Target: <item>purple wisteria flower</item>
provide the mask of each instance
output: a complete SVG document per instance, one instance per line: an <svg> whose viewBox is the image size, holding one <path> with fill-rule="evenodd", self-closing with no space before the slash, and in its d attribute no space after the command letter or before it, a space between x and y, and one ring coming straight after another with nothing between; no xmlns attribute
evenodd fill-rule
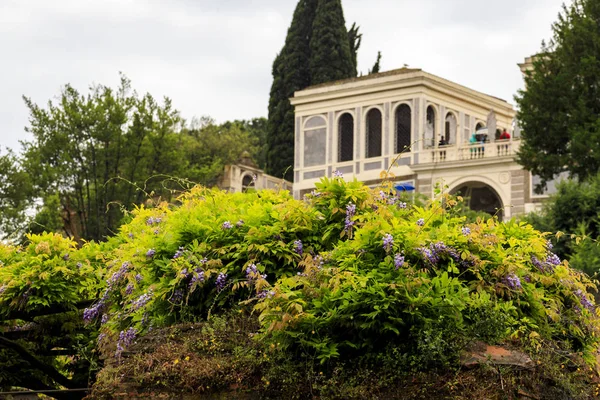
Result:
<svg viewBox="0 0 600 400"><path fill-rule="evenodd" d="M134 328L130 328L120 332L119 337L117 344L116 357L120 357L121 353L128 347L133 343L136 337L136 332Z"/></svg>
<svg viewBox="0 0 600 400"><path fill-rule="evenodd" d="M152 289L149 289L148 292L144 293L133 302L132 302L131 306L133 310L134 311L138 310L141 308L145 307L146 304L152 299L153 295Z"/></svg>
<svg viewBox="0 0 600 400"><path fill-rule="evenodd" d="M233 226L230 221L225 221L222 225L222 229L227 230L232 229L233 227Z"/></svg>
<svg viewBox="0 0 600 400"><path fill-rule="evenodd" d="M303 254L303 244L301 240L298 240L294 241L294 251L300 256L304 255Z"/></svg>
<svg viewBox="0 0 600 400"><path fill-rule="evenodd" d="M423 226L425 224L425 220L422 218L421 218L417 220L416 223L419 226Z"/></svg>
<svg viewBox="0 0 600 400"><path fill-rule="evenodd" d="M322 269L325 262L324 258L320 255L318 255L314 257L313 261L316 265L319 270L321 270Z"/></svg>
<svg viewBox="0 0 600 400"><path fill-rule="evenodd" d="M248 281L253 281L259 278L266 279L268 275L264 274L261 275L256 264L252 263L246 268L245 274Z"/></svg>
<svg viewBox="0 0 600 400"><path fill-rule="evenodd" d="M153 249L149 249L146 253L146 257L149 258L153 258L156 253L157 252Z"/></svg>
<svg viewBox="0 0 600 400"><path fill-rule="evenodd" d="M356 205L352 203L349 203L346 207L346 214L344 231L348 233L350 233L354 225L354 221L352 219L354 216L356 212Z"/></svg>
<svg viewBox="0 0 600 400"><path fill-rule="evenodd" d="M456 262L460 262L461 258L457 251L453 248L440 241L438 242L429 244L429 247L423 247L416 249L421 253L423 257L433 265L437 265L441 258L445 256L452 258Z"/></svg>
<svg viewBox="0 0 600 400"><path fill-rule="evenodd" d="M170 302L174 304L180 304L183 300L183 293L180 289L176 289L172 294L169 299Z"/></svg>
<svg viewBox="0 0 600 400"><path fill-rule="evenodd" d="M182 246L180 246L174 255L173 258L174 259L180 258L184 253L185 252L185 248Z"/></svg>
<svg viewBox="0 0 600 400"><path fill-rule="evenodd" d="M71 256L67 253L63 255L63 260L68 261L70 257Z"/></svg>
<svg viewBox="0 0 600 400"><path fill-rule="evenodd" d="M320 197L321 195L321 193L315 190L314 190L310 192L311 196L316 197Z"/></svg>
<svg viewBox="0 0 600 400"><path fill-rule="evenodd" d="M505 277L503 281L510 289L514 290L518 290L522 289L521 281L517 275L513 273L511 273L506 276Z"/></svg>
<svg viewBox="0 0 600 400"><path fill-rule="evenodd" d="M404 265L405 259L405 258L402 254L398 253L394 255L394 265L396 270L397 270Z"/></svg>
<svg viewBox="0 0 600 400"><path fill-rule="evenodd" d="M135 238L134 237L134 234L132 233L128 233L128 237L131 239Z"/></svg>
<svg viewBox="0 0 600 400"><path fill-rule="evenodd" d="M195 283L199 282L201 283L205 281L205 272L200 268L196 268L189 283L188 287L191 288Z"/></svg>
<svg viewBox="0 0 600 400"><path fill-rule="evenodd" d="M333 176L336 178L343 178L343 173L341 171L337 170L333 172Z"/></svg>
<svg viewBox="0 0 600 400"><path fill-rule="evenodd" d="M126 295L131 295L133 291L134 287L132 284L128 284L125 290Z"/></svg>
<svg viewBox="0 0 600 400"><path fill-rule="evenodd" d="M109 287L103 293L103 294L99 301L91 307L84 309L83 315L83 319L86 324L90 322L103 312L106 306L106 302L107 302L110 294Z"/></svg>
<svg viewBox="0 0 600 400"><path fill-rule="evenodd" d="M402 209L406 209L407 207L407 203L405 202L401 202L401 201L397 203L398 208Z"/></svg>
<svg viewBox="0 0 600 400"><path fill-rule="evenodd" d="M137 275L136 273L135 279L137 283L139 283L143 280L143 276L142 275L138 273Z"/></svg>
<svg viewBox="0 0 600 400"><path fill-rule="evenodd" d="M236 227L238 227L238 228L244 225L244 221L241 219L236 223Z"/></svg>
<svg viewBox="0 0 600 400"><path fill-rule="evenodd" d="M272 290L264 290L257 294L258 299L259 298L272 298L275 294L276 293Z"/></svg>
<svg viewBox="0 0 600 400"><path fill-rule="evenodd" d="M155 235L158 235L160 232L161 231L157 228L153 231Z"/></svg>
<svg viewBox="0 0 600 400"><path fill-rule="evenodd" d="M579 289L574 292L574 293L579 299L582 306L591 311L592 310L594 309L594 305L589 299L584 292L580 289Z"/></svg>
<svg viewBox="0 0 600 400"><path fill-rule="evenodd" d="M155 225L160 223L162 220L162 218L158 217L150 217L146 220L146 224L149 226Z"/></svg>
<svg viewBox="0 0 600 400"><path fill-rule="evenodd" d="M4 286L3 284L0 288L0 295L1 295L5 292L8 287L5 283Z"/></svg>
<svg viewBox="0 0 600 400"><path fill-rule="evenodd" d="M462 234L465 236L467 236L471 234L471 229L468 227L463 227L462 230Z"/></svg>
<svg viewBox="0 0 600 400"><path fill-rule="evenodd" d="M108 290L112 290L117 283L123 278L131 266L131 263L127 261L124 261L118 271L116 272L107 280Z"/></svg>
<svg viewBox="0 0 600 400"><path fill-rule="evenodd" d="M77 268L80 268L84 265L80 262L79 262L76 264Z"/></svg>
<svg viewBox="0 0 600 400"><path fill-rule="evenodd" d="M555 254L551 252L549 252L546 257L544 261L539 260L536 256L531 256L531 261L534 266L543 273L553 273L556 266L560 265L561 261L559 257Z"/></svg>
<svg viewBox="0 0 600 400"><path fill-rule="evenodd" d="M109 316L107 314L103 314L101 318L101 324L106 324L104 323L108 322Z"/></svg>
<svg viewBox="0 0 600 400"><path fill-rule="evenodd" d="M216 286L218 290L219 291L223 290L226 285L227 278L227 274L220 272L217 277L215 283Z"/></svg>
<svg viewBox="0 0 600 400"><path fill-rule="evenodd" d="M392 250L392 248L394 241L393 236L390 234L385 234L382 241L384 250L388 253Z"/></svg>

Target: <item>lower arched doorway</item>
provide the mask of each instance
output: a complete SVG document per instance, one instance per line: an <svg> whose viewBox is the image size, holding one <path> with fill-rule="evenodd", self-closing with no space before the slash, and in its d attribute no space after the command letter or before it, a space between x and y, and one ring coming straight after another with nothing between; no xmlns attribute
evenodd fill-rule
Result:
<svg viewBox="0 0 600 400"><path fill-rule="evenodd" d="M465 203L474 211L479 211L498 216L499 220L503 220L503 206L501 198L493 188L483 182L472 181L461 184L451 191L451 194L461 196L465 199Z"/></svg>

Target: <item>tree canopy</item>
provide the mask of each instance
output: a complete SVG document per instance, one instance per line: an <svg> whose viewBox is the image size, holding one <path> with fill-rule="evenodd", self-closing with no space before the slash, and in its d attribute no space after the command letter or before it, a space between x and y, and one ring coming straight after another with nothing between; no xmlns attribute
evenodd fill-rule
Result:
<svg viewBox="0 0 600 400"><path fill-rule="evenodd" d="M299 0L282 49L275 59L272 68L273 81L270 92L267 134L267 171L275 176L293 180L294 141L294 111L289 101L295 92L314 84L356 76L356 55L362 38L355 23L347 31L340 0Z"/></svg>
<svg viewBox="0 0 600 400"><path fill-rule="evenodd" d="M553 38L547 45L543 43L541 52L534 57L533 68L525 77L526 89L516 96L518 107L518 118L523 129L522 137L523 141L518 157L519 162L527 169L542 178L540 189L560 172L568 171L574 176L583 179L596 174L600 167L600 70L600 2L596 0L575 0L571 6L564 6L557 22L553 24Z"/></svg>
<svg viewBox="0 0 600 400"><path fill-rule="evenodd" d="M24 232L60 231L77 241L94 239L101 240L113 234L126 219L127 211L141 204L150 196L169 200L175 193L196 183L211 186L216 184L225 164L235 163L245 150L258 158L259 166L264 164L265 119L229 122L219 125L206 116L187 125L168 97L160 103L149 94L140 95L132 89L130 81L122 75L120 85L117 89L102 85L92 86L86 95L70 85L64 87L57 101L49 101L46 106L40 106L28 98L24 98L30 113L28 131L33 135L31 140L23 142L23 152L19 155L7 152L0 155L0 175L3 179L0 207L0 226L5 236L20 235Z"/></svg>

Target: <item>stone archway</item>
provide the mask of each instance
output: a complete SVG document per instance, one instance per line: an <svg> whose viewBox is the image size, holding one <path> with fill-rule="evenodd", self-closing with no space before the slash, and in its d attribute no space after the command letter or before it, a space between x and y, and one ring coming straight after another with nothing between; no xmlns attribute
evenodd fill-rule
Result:
<svg viewBox="0 0 600 400"><path fill-rule="evenodd" d="M474 181L469 181L461 184L449 192L454 195L459 195L465 198L465 202L472 210L485 212L489 214L498 216L499 220L503 220L504 214L503 210L504 206L500 197L496 191L490 186L482 182Z"/></svg>

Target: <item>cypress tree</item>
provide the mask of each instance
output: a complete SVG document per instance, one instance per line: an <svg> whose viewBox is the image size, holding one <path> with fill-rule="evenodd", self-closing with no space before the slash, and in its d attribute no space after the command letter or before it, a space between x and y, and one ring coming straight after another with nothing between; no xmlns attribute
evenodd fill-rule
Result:
<svg viewBox="0 0 600 400"><path fill-rule="evenodd" d="M353 76L357 76L358 72L357 67L358 66L357 61L357 56L358 50L361 44L362 39L362 35L359 31L359 27L354 22L352 26L348 31L348 36L351 55L353 66Z"/></svg>
<svg viewBox="0 0 600 400"><path fill-rule="evenodd" d="M293 181L294 143L294 111L289 101L295 92L315 84L356 76L357 67L356 54L361 42L361 36L358 32L358 27L354 23L350 30L346 29L340 0L300 0L294 12L293 19L287 34L284 46L274 61L272 70L273 81L270 93L267 135L266 169L269 174Z"/></svg>
<svg viewBox="0 0 600 400"><path fill-rule="evenodd" d="M293 180L294 139L294 111L289 101L295 92L311 85L309 65L310 53L309 45L312 32L312 27L317 7L317 0L300 0L295 10L292 22L288 31L285 43L283 48L274 61L272 70L273 81L270 93L268 130L267 137L267 172L275 176Z"/></svg>
<svg viewBox="0 0 600 400"><path fill-rule="evenodd" d="M378 51L378 53L376 61L371 70L369 70L368 74L372 74L379 73L380 71L381 52L382 51Z"/></svg>
<svg viewBox="0 0 600 400"><path fill-rule="evenodd" d="M319 0L316 12L316 16L313 23L312 36L310 40L310 49L311 55L310 62L311 84L317 84L356 76L355 62L352 58L352 54L348 37L348 32L345 25L342 6L340 0Z"/></svg>

